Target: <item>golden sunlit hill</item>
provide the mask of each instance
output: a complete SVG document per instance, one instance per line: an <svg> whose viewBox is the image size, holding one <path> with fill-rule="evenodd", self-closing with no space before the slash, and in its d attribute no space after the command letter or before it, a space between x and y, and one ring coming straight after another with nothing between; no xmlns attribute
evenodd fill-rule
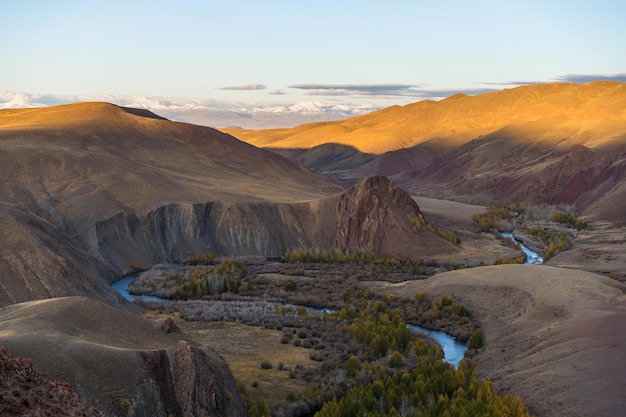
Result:
<svg viewBox="0 0 626 417"><path fill-rule="evenodd" d="M0 258L0 305L52 296L89 295L114 301L115 293L106 290L108 280L117 278L133 259L127 260L125 265L117 265L100 255L97 224L120 215L142 217L151 211L174 204L193 204L219 201L224 213L231 205L247 202L296 202L312 200L336 194L343 189L333 181L311 173L273 153L258 149L213 129L168 121L146 111L127 109L104 103L81 103L47 108L10 110L0 111L0 192L0 238L4 245ZM161 236L161 243L167 245L168 238ZM161 254L164 260L173 254Z"/></svg>
<svg viewBox="0 0 626 417"><path fill-rule="evenodd" d="M620 203L626 200L626 83L599 81L586 84L538 84L473 96L456 95L438 102L424 101L400 107L395 106L365 115L336 122L309 124L289 129L232 132L235 136L252 144L273 150L310 169L350 183L371 175L383 175L391 177L402 187L414 193L473 201L486 201L492 199L575 204L583 214L595 219L626 223L626 217Z"/></svg>
<svg viewBox="0 0 626 417"><path fill-rule="evenodd" d="M626 87L624 83L603 81L586 84L572 84L558 83L533 85L473 96L458 94L437 102L423 101L403 106L394 106L364 115L334 122L305 124L294 128L246 131L236 130L232 132L239 138L260 147L287 149L309 149L322 144L333 143L350 146L364 153L380 154L429 142L446 147L458 146L480 136L513 125L521 125L543 119L565 118L570 120L572 129L577 125L576 121L597 121L596 125L606 120L625 121ZM594 141L610 140L612 135L602 132ZM582 135L575 143L588 143L592 139Z"/></svg>

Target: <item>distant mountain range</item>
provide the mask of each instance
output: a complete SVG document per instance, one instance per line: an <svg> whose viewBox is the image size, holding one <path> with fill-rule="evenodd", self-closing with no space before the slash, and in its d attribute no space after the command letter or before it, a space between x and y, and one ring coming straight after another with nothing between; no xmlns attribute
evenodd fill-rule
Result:
<svg viewBox="0 0 626 417"><path fill-rule="evenodd" d="M381 109L373 104L350 105L315 102L299 102L294 104L228 103L215 100L208 100L189 98L173 98L134 96L66 96L9 92L0 92L0 109L44 107L75 102L107 101L118 105L149 110L171 120L218 128L233 128L252 129L290 127L313 122L335 121Z"/></svg>
<svg viewBox="0 0 626 417"><path fill-rule="evenodd" d="M368 176L383 175L390 177L404 188L416 194L476 201L495 199L541 203L561 203L574 204L586 215L593 218L626 223L622 204L626 197L626 83L610 81L597 81L586 84L554 83L532 85L472 96L458 94L440 101L423 101L403 106L392 106L381 110L335 122L310 124L288 129L248 130L223 130L253 145L272 150L313 171L339 179L348 185Z"/></svg>

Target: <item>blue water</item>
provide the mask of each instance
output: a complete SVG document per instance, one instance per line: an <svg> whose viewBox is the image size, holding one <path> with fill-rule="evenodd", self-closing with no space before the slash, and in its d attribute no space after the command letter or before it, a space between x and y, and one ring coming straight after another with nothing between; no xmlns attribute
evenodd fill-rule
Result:
<svg viewBox="0 0 626 417"><path fill-rule="evenodd" d="M544 259L535 252L526 247L524 244L516 240L510 232L504 232L500 234L504 237L508 237L512 239L516 243L520 243L521 249L526 253L527 257L525 264L542 264Z"/></svg>
<svg viewBox="0 0 626 417"><path fill-rule="evenodd" d="M456 368L460 362L464 357L465 352L467 348L466 344L460 342L448 334L442 332L429 329L416 325L408 324L407 327L427 334L435 339L442 348L444 355L444 361L451 364Z"/></svg>
<svg viewBox="0 0 626 417"><path fill-rule="evenodd" d="M110 286L126 299L130 301L134 301L135 299L142 298L140 299L145 300L158 301L163 299L155 296L135 296L129 293L128 289L134 278L133 276L127 276L120 280L115 282Z"/></svg>

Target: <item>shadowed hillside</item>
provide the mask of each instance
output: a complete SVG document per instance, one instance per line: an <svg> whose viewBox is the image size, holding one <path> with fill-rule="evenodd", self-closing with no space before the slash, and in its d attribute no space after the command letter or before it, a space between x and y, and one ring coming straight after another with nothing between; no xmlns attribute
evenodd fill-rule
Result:
<svg viewBox="0 0 626 417"><path fill-rule="evenodd" d="M161 262L180 262L191 253L210 252L237 255L255 254L270 257L280 257L288 250L332 247L365 250L369 252L394 256L417 258L458 252L458 248L425 226L418 231L413 230L415 221L421 214L420 209L407 193L385 177L372 177L364 180L342 193L309 202L289 203L227 203L219 202L167 205L140 217L123 212L109 219L97 222L96 227L99 251L108 264L120 269L133 262L146 266Z"/></svg>
<svg viewBox="0 0 626 417"><path fill-rule="evenodd" d="M154 416L241 416L246 414L240 394L228 367L216 353L209 349L197 347L180 340L181 336L166 326L160 327L153 321L125 313L106 304L82 297L68 297L17 304L0 309L0 332L3 344L15 355L31 358L36 368L47 377L70 382L80 399L107 416L149 415Z"/></svg>
<svg viewBox="0 0 626 417"><path fill-rule="evenodd" d="M591 218L626 223L626 218L617 203L626 199L625 179L626 141L626 84L617 82L594 82L587 84L538 84L474 96L455 95L439 102L425 101L401 107L396 106L362 116L337 122L304 125L291 129L232 132L239 138L282 154L316 172L329 175L348 183L373 175L386 175L411 192L441 197L452 197L468 201L502 199L521 201L576 204L583 213ZM350 154L343 150L338 155L350 163L339 166L335 163L337 144L354 149Z"/></svg>
<svg viewBox="0 0 626 417"><path fill-rule="evenodd" d="M0 305L54 296L87 295L117 303L117 296L107 288L108 281L118 278L120 271L114 269L100 256L95 224L121 213L141 216L164 205L183 203L189 204L219 201L225 204L247 202L291 202L317 199L340 192L342 188L331 180L311 173L273 153L258 149L212 129L168 121L148 112L121 108L107 103L82 103L39 109L2 110L0 116L0 239L3 243L0 255Z"/></svg>

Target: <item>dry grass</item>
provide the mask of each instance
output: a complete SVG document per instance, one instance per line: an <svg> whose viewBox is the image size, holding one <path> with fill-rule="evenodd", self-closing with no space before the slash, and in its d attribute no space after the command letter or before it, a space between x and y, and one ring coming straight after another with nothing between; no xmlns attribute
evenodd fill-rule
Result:
<svg viewBox="0 0 626 417"><path fill-rule="evenodd" d="M290 343L285 344L281 343L282 332L278 330L235 323L186 321L179 318L177 314L170 315L182 331L196 342L210 347L220 354L229 366L237 382L245 386L252 400L257 401L266 400L270 407L286 400L288 393L298 394L303 393L306 389L315 387L315 382L307 382L302 379L292 379L289 375L289 370L294 368L298 365L316 367L320 365L309 358L311 350L303 347L297 347ZM150 317L164 317L164 314L156 314L150 311L146 311L143 316ZM265 361L272 363L272 369L262 369L260 364ZM278 370L279 362L283 364L284 370Z"/></svg>
<svg viewBox="0 0 626 417"><path fill-rule="evenodd" d="M570 250L562 252L550 259L549 264L554 266L591 272L626 283L626 237L623 228L616 228L607 223L592 223L590 229L576 238Z"/></svg>

